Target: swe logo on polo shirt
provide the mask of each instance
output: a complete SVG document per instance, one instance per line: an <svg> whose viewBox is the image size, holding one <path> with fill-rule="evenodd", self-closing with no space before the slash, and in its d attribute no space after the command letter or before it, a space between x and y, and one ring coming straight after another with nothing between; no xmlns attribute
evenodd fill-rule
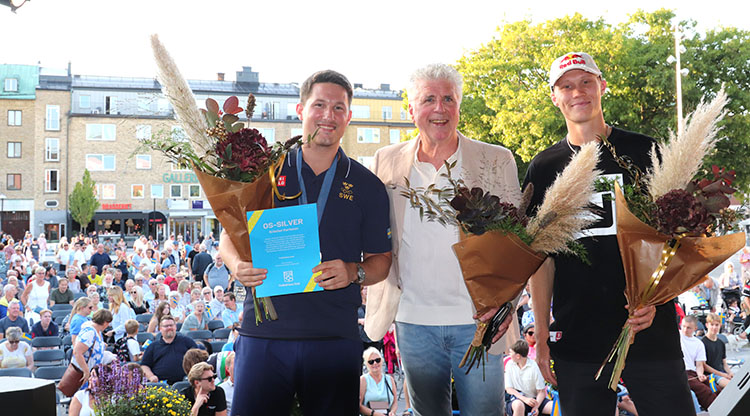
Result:
<svg viewBox="0 0 750 416"><path fill-rule="evenodd" d="M351 201L355 200L354 199L353 189L354 185L343 180L342 185L342 186L338 195L339 198Z"/></svg>

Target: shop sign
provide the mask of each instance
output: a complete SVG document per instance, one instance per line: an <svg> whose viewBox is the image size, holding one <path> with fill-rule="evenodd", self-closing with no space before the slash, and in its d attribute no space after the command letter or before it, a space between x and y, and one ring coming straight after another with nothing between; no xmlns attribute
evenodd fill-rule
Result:
<svg viewBox="0 0 750 416"><path fill-rule="evenodd" d="M192 209L203 209L203 200L195 200L193 201L192 202Z"/></svg>
<svg viewBox="0 0 750 416"><path fill-rule="evenodd" d="M129 203L111 203L109 204L103 204L101 205L101 209L106 210L127 210L131 209L131 204Z"/></svg>
<svg viewBox="0 0 750 416"><path fill-rule="evenodd" d="M173 173L163 173L163 181L166 183L198 183L197 176L192 172L177 172Z"/></svg>

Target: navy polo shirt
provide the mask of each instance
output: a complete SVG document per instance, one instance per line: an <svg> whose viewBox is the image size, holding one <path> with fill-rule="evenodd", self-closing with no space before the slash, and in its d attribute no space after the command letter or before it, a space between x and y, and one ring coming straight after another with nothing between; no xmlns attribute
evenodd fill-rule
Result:
<svg viewBox="0 0 750 416"><path fill-rule="evenodd" d="M357 162L348 158L340 148L336 171L323 216L319 225L320 245L323 261L339 259L345 262L362 262L362 253L385 253L391 251L389 200L383 183L369 170ZM247 336L276 339L307 339L346 338L358 341L357 309L361 303L360 285L352 284L345 288L271 297L279 318L275 321L264 320L256 327L251 296L246 297L244 308L245 314L240 334ZM292 150L288 155L278 179L279 192L285 195L296 195L300 190L296 167L296 150ZM316 202L322 186L326 172L316 175L303 159L302 174L307 193L308 203ZM298 198L284 201L274 200L277 207L301 204Z"/></svg>
<svg viewBox="0 0 750 416"><path fill-rule="evenodd" d="M181 334L178 331L174 340L168 344L164 341L160 333L157 337L145 350L141 363L143 365L147 365L160 380L166 380L170 384L183 380L186 375L182 366L183 358L186 352L192 348L197 348L197 344L193 339Z"/></svg>

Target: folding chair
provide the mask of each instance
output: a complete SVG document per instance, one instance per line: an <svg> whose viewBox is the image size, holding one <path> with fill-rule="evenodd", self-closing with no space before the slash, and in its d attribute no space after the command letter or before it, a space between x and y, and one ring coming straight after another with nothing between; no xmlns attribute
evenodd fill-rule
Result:
<svg viewBox="0 0 750 416"><path fill-rule="evenodd" d="M223 321L214 319L215 320L210 320L207 325L208 326L208 330L213 331L220 329L225 327Z"/></svg>
<svg viewBox="0 0 750 416"><path fill-rule="evenodd" d="M189 331L183 334L195 340L209 340L213 338L213 334L211 331L205 330L195 330L193 331Z"/></svg>
<svg viewBox="0 0 750 416"><path fill-rule="evenodd" d="M228 338L231 333L231 329L229 328L221 328L213 331L213 338L216 340L227 340Z"/></svg>
<svg viewBox="0 0 750 416"><path fill-rule="evenodd" d="M62 316L65 316L70 315L71 310L53 310L52 313L52 317L53 321L56 317Z"/></svg>
<svg viewBox="0 0 750 416"><path fill-rule="evenodd" d="M147 313L143 313L145 314L136 315L136 321L143 324L148 324L150 321L153 315L154 314Z"/></svg>
<svg viewBox="0 0 750 416"><path fill-rule="evenodd" d="M51 307L51 311L55 312L56 311L67 311L68 313L72 310L73 306L67 303L59 303L61 304L56 304Z"/></svg>
<svg viewBox="0 0 750 416"><path fill-rule="evenodd" d="M34 363L36 367L49 367L60 366L64 364L65 360L65 352L61 349L49 349L47 350L38 350L33 353Z"/></svg>
<svg viewBox="0 0 750 416"><path fill-rule="evenodd" d="M57 336L44 336L42 337L37 337L33 338L31 343L32 347L37 348L47 348L52 347L57 348L61 348L62 344L62 340Z"/></svg>
<svg viewBox="0 0 750 416"><path fill-rule="evenodd" d="M66 370L68 366L60 365L62 366L39 367L34 373L35 377L49 380L60 381Z"/></svg>
<svg viewBox="0 0 750 416"><path fill-rule="evenodd" d="M147 341L148 340L154 341L155 337L153 334L146 332L139 332L136 336L137 342L141 345Z"/></svg>
<svg viewBox="0 0 750 416"><path fill-rule="evenodd" d="M23 377L32 378L32 373L29 368L24 367L22 368L4 368L0 369L0 377L7 376Z"/></svg>
<svg viewBox="0 0 750 416"><path fill-rule="evenodd" d="M210 341L211 346L214 353L221 352L222 349L226 343L225 341L217 340L213 341Z"/></svg>

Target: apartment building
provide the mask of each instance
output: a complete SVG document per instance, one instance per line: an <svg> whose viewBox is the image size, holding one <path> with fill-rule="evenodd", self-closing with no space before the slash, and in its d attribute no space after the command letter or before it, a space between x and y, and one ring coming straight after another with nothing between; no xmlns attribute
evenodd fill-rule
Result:
<svg viewBox="0 0 750 416"><path fill-rule="evenodd" d="M0 95L0 110L8 110L9 123L0 127L0 139L8 143L8 163L1 169L13 182L0 187L6 198L0 201L17 211L26 207L26 221L7 223L19 229L29 229L36 234L46 232L51 240L69 230L78 231L79 226L68 214L67 197L86 169L90 171L101 205L88 229L104 235L131 240L141 233L162 236L172 233L193 237L200 233L218 233L220 227L194 173L174 166L157 153L141 148L141 140L157 134L184 134L174 119L173 111L155 79L73 75L69 72L54 74L34 66L26 66L23 75L7 75L11 72L22 74L14 65L0 65L0 79L17 77L22 91ZM188 81L200 108L209 96L221 104L230 96L237 96L243 102L250 92L256 97L256 109L251 120L240 114L242 120L262 133L270 143L301 134L301 124L295 110L299 97L298 83L263 83L250 67L243 67L232 81L225 80L224 74L217 74L217 79ZM342 149L368 167L376 150L396 141L415 127L401 108L401 93L384 84L373 90L356 84L352 107L352 122L342 141ZM16 221L6 207L3 211L3 230L8 229L4 221ZM16 127L16 114L10 111L22 111L20 123L34 129ZM21 185L16 185L16 175L20 175ZM23 181L31 181L28 187L23 187ZM22 148L16 152L18 141Z"/></svg>

